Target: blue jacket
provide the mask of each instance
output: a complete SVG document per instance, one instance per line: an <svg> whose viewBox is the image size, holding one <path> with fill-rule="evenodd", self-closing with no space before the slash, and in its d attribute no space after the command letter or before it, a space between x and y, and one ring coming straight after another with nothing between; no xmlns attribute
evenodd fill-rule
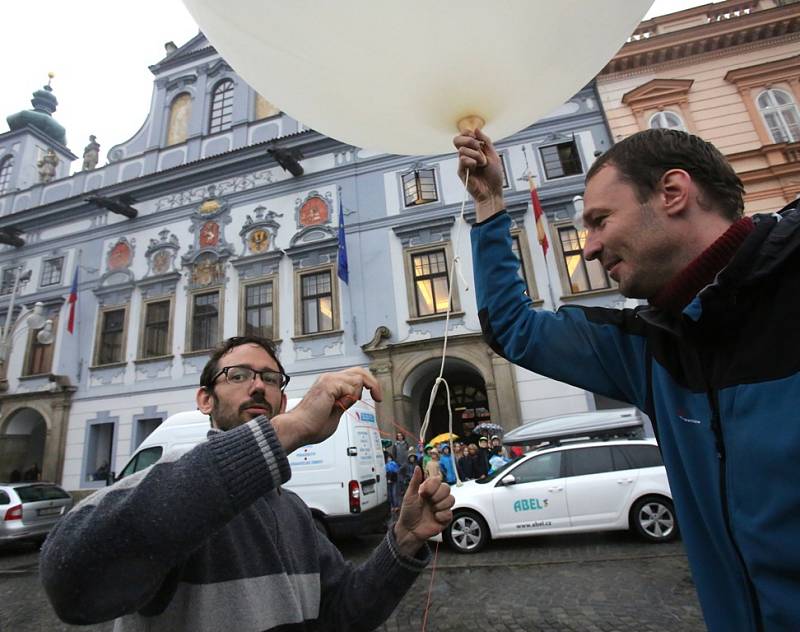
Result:
<svg viewBox="0 0 800 632"><path fill-rule="evenodd" d="M451 454L446 455L442 454L440 458L440 468L443 472L445 482L450 483L455 483L456 481L455 465L454 460Z"/></svg>
<svg viewBox="0 0 800 632"><path fill-rule="evenodd" d="M672 315L648 306L623 310L565 305L557 313L533 310L511 249L510 220L505 212L475 226L472 231L474 269L479 315L486 340L497 353L532 371L639 407L651 417L664 458L686 549L706 622L711 632L800 631L800 414L800 212L786 208L781 214L755 216L756 227L714 282L702 290L680 314Z"/></svg>

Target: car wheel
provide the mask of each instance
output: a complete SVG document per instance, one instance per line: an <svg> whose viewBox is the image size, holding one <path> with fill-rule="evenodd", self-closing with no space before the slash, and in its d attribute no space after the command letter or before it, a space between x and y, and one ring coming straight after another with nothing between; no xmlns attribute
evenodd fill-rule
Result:
<svg viewBox="0 0 800 632"><path fill-rule="evenodd" d="M484 548L489 539L489 532L488 527L484 519L475 512L456 512L452 521L443 533L446 543L458 553L476 553Z"/></svg>
<svg viewBox="0 0 800 632"><path fill-rule="evenodd" d="M631 524L635 532L648 541L659 543L672 540L677 536L678 528L673 503L668 499L661 497L644 497L635 503L631 511Z"/></svg>

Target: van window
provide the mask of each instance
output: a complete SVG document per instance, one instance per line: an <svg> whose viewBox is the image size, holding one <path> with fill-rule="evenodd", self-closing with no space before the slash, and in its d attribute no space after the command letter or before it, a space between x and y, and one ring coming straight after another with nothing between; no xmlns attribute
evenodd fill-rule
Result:
<svg viewBox="0 0 800 632"><path fill-rule="evenodd" d="M614 467L610 448L606 446L594 447L581 448L567 451L568 461L567 476L577 476L608 472L614 471Z"/></svg>
<svg viewBox="0 0 800 632"><path fill-rule="evenodd" d="M157 461L161 456L164 450L159 445L141 450L128 464L119 476L117 480L124 478L134 473L142 470L148 467Z"/></svg>
<svg viewBox="0 0 800 632"><path fill-rule="evenodd" d="M634 469L663 466L663 464L659 450L656 446L642 445L632 445L628 446L613 446L615 466L619 469ZM627 467L622 464L627 462Z"/></svg>

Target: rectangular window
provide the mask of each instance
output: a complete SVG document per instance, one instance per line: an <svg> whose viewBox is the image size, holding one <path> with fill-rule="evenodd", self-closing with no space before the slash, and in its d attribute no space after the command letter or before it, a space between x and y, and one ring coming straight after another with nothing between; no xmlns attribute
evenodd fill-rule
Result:
<svg viewBox="0 0 800 632"><path fill-rule="evenodd" d="M401 177L403 185L404 197L406 207L437 201L438 197L435 173L435 169L418 169L402 175Z"/></svg>
<svg viewBox="0 0 800 632"><path fill-rule="evenodd" d="M302 334L309 334L334 330L332 282L330 269L320 272L300 276L302 320Z"/></svg>
<svg viewBox="0 0 800 632"><path fill-rule="evenodd" d="M7 268L2 271L2 279L0 282L0 295L5 295L10 294L13 290L16 272L16 268L12 267L11 268Z"/></svg>
<svg viewBox="0 0 800 632"><path fill-rule="evenodd" d="M193 300L191 347L191 351L210 349L217 344L219 336L219 291L194 295Z"/></svg>
<svg viewBox="0 0 800 632"><path fill-rule="evenodd" d="M417 316L424 316L443 313L447 312L449 296L449 286L448 269L445 250L436 250L412 255L412 261L413 279Z"/></svg>
<svg viewBox="0 0 800 632"><path fill-rule="evenodd" d="M160 418L156 418L138 419L136 422L136 431L135 435L136 439L136 448L164 421Z"/></svg>
<svg viewBox="0 0 800 632"><path fill-rule="evenodd" d="M105 311L101 313L101 322L97 360L97 364L101 365L122 362L124 359L124 334L125 316L126 310L123 308Z"/></svg>
<svg viewBox="0 0 800 632"><path fill-rule="evenodd" d="M571 141L564 143L541 147L540 152L547 179L551 179L581 174L583 171L579 153L575 141Z"/></svg>
<svg viewBox="0 0 800 632"><path fill-rule="evenodd" d="M50 373L52 369L52 360L55 340L45 344L39 341L38 334L43 330L34 330L30 332L28 353L25 368L25 375L40 375ZM50 331L54 333L58 331L57 323L57 319L52 319L52 327Z"/></svg>
<svg viewBox="0 0 800 632"><path fill-rule="evenodd" d="M572 294L610 288L611 284L605 270L599 260L585 261L583 254L583 247L585 236L585 231L578 231L575 227L565 226L558 229L565 266L570 285L570 290Z"/></svg>
<svg viewBox="0 0 800 632"><path fill-rule="evenodd" d="M43 263L41 282L42 287L54 285L61 283L64 257L55 258L46 260Z"/></svg>
<svg viewBox="0 0 800 632"><path fill-rule="evenodd" d="M141 358L149 358L165 356L170 353L169 329L171 301L168 299L159 301L150 302L145 305L145 315L142 354Z"/></svg>
<svg viewBox="0 0 800 632"><path fill-rule="evenodd" d="M114 433L114 423L97 423L90 425L86 459L85 480L89 482L106 482L110 474Z"/></svg>
<svg viewBox="0 0 800 632"><path fill-rule="evenodd" d="M245 316L244 335L255 335L270 339L274 337L273 325L274 321L273 304L273 281L245 286L245 304L244 308Z"/></svg>

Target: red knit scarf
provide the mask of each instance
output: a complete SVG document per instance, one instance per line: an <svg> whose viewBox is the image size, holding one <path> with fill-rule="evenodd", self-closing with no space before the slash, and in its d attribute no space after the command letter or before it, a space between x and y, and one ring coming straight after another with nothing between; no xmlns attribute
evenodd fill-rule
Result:
<svg viewBox="0 0 800 632"><path fill-rule="evenodd" d="M673 312L679 312L688 304L699 291L711 283L719 272L728 264L745 239L755 227L751 217L743 217L731 225L725 233L721 236L670 281L653 297L649 301L654 307Z"/></svg>

